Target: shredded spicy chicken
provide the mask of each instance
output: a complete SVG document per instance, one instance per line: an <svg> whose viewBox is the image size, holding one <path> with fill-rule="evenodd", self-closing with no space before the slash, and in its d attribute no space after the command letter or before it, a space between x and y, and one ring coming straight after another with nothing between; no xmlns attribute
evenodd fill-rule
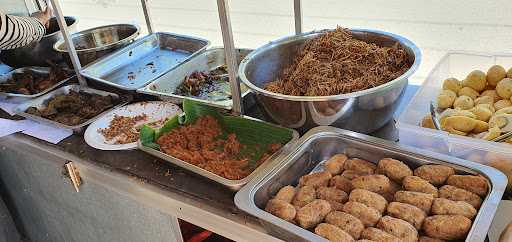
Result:
<svg viewBox="0 0 512 242"><path fill-rule="evenodd" d="M220 125L216 119L211 116L206 116L198 119L194 124L181 126L172 130L158 138L156 143L160 145L161 150L167 154L231 180L238 180L247 176L273 153L281 148L281 144L273 144L269 145L267 153L263 154L253 167L250 164L250 157L240 155L244 145L240 143L234 133L228 134L227 139L220 139L222 132Z"/></svg>
<svg viewBox="0 0 512 242"><path fill-rule="evenodd" d="M343 94L367 89L384 84L398 77L407 71L412 64L404 48L397 43L391 47L382 47L356 39L352 35L347 29L339 27L334 31L325 33L307 42L304 48L289 67L285 69L280 79L269 83L264 88L269 91L294 96L323 96Z"/></svg>

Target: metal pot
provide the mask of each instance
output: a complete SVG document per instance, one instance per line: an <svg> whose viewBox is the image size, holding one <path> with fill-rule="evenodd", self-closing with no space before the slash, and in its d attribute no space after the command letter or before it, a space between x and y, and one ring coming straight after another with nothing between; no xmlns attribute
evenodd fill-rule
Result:
<svg viewBox="0 0 512 242"><path fill-rule="evenodd" d="M419 48L409 40L397 35L382 31L362 29L351 29L355 38L382 46L391 46L397 42L404 47L413 63L409 70L399 77L385 84L369 89L346 94L327 96L293 96L270 92L262 88L268 83L277 79L285 68L289 66L304 46L307 40L313 39L328 30L310 32L283 38L269 43L251 52L241 63L239 69L239 76L242 82L256 94L256 101L263 112L270 120L283 126L296 129L303 133L316 126L327 125L363 133L370 133L382 127L392 119L394 112L400 103L408 83L408 79L417 69L420 63L421 55Z"/></svg>
<svg viewBox="0 0 512 242"><path fill-rule="evenodd" d="M72 35L72 39L82 66L85 66L90 63L125 46L134 40L139 34L139 28L137 25L129 24L116 24L112 25L102 26L78 32ZM72 67L71 62L64 40L62 38L52 47L57 51L63 53L68 65Z"/></svg>
<svg viewBox="0 0 512 242"><path fill-rule="evenodd" d="M33 42L26 46L17 49L1 51L0 54L0 60L4 63L12 67L38 66L49 67L48 61L55 63L61 62L64 60L61 53L54 51L53 46L62 36L59 26L55 17L50 19L49 26L46 33L39 42ZM78 20L74 17L66 16L65 19L70 33L76 32Z"/></svg>

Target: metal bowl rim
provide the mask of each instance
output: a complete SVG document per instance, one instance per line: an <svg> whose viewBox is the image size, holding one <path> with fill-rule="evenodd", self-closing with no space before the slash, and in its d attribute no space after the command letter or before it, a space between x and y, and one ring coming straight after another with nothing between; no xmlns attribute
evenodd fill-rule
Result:
<svg viewBox="0 0 512 242"><path fill-rule="evenodd" d="M71 16L64 16L65 19L68 18L74 21L72 24L68 25L67 26L68 29L70 29L74 27L78 24L79 19L77 17ZM61 33L60 27L59 25L59 30L53 33L49 34L46 34L42 37L45 38L51 37L60 33ZM52 17L55 18L57 17Z"/></svg>
<svg viewBox="0 0 512 242"><path fill-rule="evenodd" d="M379 30L370 29L352 28L351 32L363 32L378 34L390 37L409 49L413 52L415 60L409 69L400 76L384 84L371 88L355 92L337 95L321 96L294 96L271 92L257 86L247 79L245 72L247 67L247 63L257 55L274 47L281 44L293 42L298 40L307 39L312 36L321 34L327 32L334 31L334 29L315 30L310 32L303 33L299 35L290 35L270 42L256 49L242 60L239 67L238 74L242 82L250 89L259 94L278 99L292 101L324 101L339 100L353 98L370 94L385 90L393 87L396 83L408 78L417 70L421 62L421 50L412 41L402 36L388 32Z"/></svg>
<svg viewBox="0 0 512 242"><path fill-rule="evenodd" d="M84 52L99 51L105 50L134 39L139 35L140 31L140 27L135 24L113 24L109 25L100 26L73 33L71 36L72 39L77 36L83 35L90 32L93 32L100 29L112 29L119 26L128 26L134 28L135 31L129 36L116 42L111 43L106 45L92 48L77 50L75 51L78 53ZM64 53L68 53L68 50L58 48L64 44L64 39L60 38L53 46L54 50L60 52Z"/></svg>

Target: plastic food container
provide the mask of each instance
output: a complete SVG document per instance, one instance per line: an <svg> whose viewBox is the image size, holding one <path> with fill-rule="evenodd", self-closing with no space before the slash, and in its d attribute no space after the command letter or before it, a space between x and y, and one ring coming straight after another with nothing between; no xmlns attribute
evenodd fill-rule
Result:
<svg viewBox="0 0 512 242"><path fill-rule="evenodd" d="M498 143L467 137L450 134L446 132L420 127L419 124L424 116L429 114L429 105L430 101L435 101L437 96L441 90L443 81L447 78L454 77L460 80L464 79L469 72L478 69L485 72L493 65L498 64L508 68L512 67L512 54L492 54L460 52L451 52L445 55L429 74L426 80L399 117L397 125L399 133L399 142L409 145L442 153L484 164L506 162L512 162L512 145L505 143Z"/></svg>

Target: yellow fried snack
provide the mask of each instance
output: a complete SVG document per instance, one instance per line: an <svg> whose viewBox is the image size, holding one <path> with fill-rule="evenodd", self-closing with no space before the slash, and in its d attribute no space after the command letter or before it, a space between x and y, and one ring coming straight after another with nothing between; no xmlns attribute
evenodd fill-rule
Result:
<svg viewBox="0 0 512 242"><path fill-rule="evenodd" d="M276 199L284 201L288 203L291 203L294 197L295 197L296 189L295 187L289 185L280 189L276 195L275 195L274 199Z"/></svg>
<svg viewBox="0 0 512 242"><path fill-rule="evenodd" d="M464 110L468 110L474 107L474 102L472 98L468 96L458 96L453 103L453 107L456 108Z"/></svg>
<svg viewBox="0 0 512 242"><path fill-rule="evenodd" d="M373 163L362 159L356 158L350 158L352 159L348 159L345 163L345 170L351 170L361 175L367 175L374 174L375 168L376 170L376 165Z"/></svg>
<svg viewBox="0 0 512 242"><path fill-rule="evenodd" d="M449 117L458 116L463 116L468 117L474 119L476 119L476 117L471 111L467 110L462 110L456 109L458 110L452 109L446 109L440 114L439 119L440 122L443 122L443 120Z"/></svg>
<svg viewBox="0 0 512 242"><path fill-rule="evenodd" d="M470 204L466 202L462 201L454 201L443 198L436 198L432 205L432 214L437 215L461 215L466 217L472 219L476 216L477 210Z"/></svg>
<svg viewBox="0 0 512 242"><path fill-rule="evenodd" d="M443 90L449 90L455 93L457 93L462 87L462 83L458 80L457 79L452 77L453 78L449 78L443 81Z"/></svg>
<svg viewBox="0 0 512 242"><path fill-rule="evenodd" d="M355 241L348 233L337 227L333 225L325 223L320 223L315 229L315 233L320 236L332 242L350 242Z"/></svg>
<svg viewBox="0 0 512 242"><path fill-rule="evenodd" d="M505 68L499 65L493 65L488 69L486 77L487 80L489 85L494 86L496 86L498 82L505 78L507 73L506 72Z"/></svg>
<svg viewBox="0 0 512 242"><path fill-rule="evenodd" d="M409 223L403 220L395 218L388 216L383 216L376 226L380 229L386 232L399 238L404 242L416 242L418 239L418 231Z"/></svg>
<svg viewBox="0 0 512 242"><path fill-rule="evenodd" d="M312 173L301 177L299 181L299 185L300 187L305 186L312 186L315 188L319 187L326 186L328 185L329 181L332 177L331 173L324 171L325 172Z"/></svg>
<svg viewBox="0 0 512 242"><path fill-rule="evenodd" d="M425 193L431 194L435 197L438 197L438 191L436 187L435 187L427 181L417 176L409 176L404 178L403 182L403 186L405 190Z"/></svg>
<svg viewBox="0 0 512 242"><path fill-rule="evenodd" d="M498 82L498 83L496 87L496 90L499 96L504 99L510 99L510 98L512 95L512 79L510 78L505 78Z"/></svg>
<svg viewBox="0 0 512 242"><path fill-rule="evenodd" d="M427 214L429 214L431 209L432 204L434 200L434 198L432 194L423 193L419 192L405 191L398 191L394 196L396 202L404 203L412 205L421 209L422 210Z"/></svg>
<svg viewBox="0 0 512 242"><path fill-rule="evenodd" d="M494 107L496 111L498 111L505 108L510 107L512 106L512 102L510 100L506 99L501 99L503 100L500 100L494 103Z"/></svg>
<svg viewBox="0 0 512 242"><path fill-rule="evenodd" d="M296 216L296 221L302 228L309 229L314 227L324 220L325 216L330 213L332 209L330 204L324 200L317 199L303 207L298 210Z"/></svg>
<svg viewBox="0 0 512 242"><path fill-rule="evenodd" d="M479 95L484 96L488 96L492 97L494 101L492 102L494 103L501 99L502 98L498 95L496 90L494 89L490 90L486 90L484 91Z"/></svg>
<svg viewBox="0 0 512 242"><path fill-rule="evenodd" d="M461 240L465 238L471 227L471 220L463 216L459 215L435 215L425 219L423 226L423 230L429 237L441 239L446 240Z"/></svg>
<svg viewBox="0 0 512 242"><path fill-rule="evenodd" d="M366 176L361 176L353 179L351 182L353 188L356 189L358 188L374 192L381 194L386 192L390 189L391 183L388 177L387 177L383 175L368 175Z"/></svg>
<svg viewBox="0 0 512 242"><path fill-rule="evenodd" d="M469 87L464 87L462 88L461 88L457 94L459 95L457 96L468 96L472 99L474 100L479 96L479 92L478 92L473 89Z"/></svg>
<svg viewBox="0 0 512 242"><path fill-rule="evenodd" d="M342 190L338 189L334 187L318 187L316 191L318 200L319 199L320 199L342 203L348 200L348 194Z"/></svg>
<svg viewBox="0 0 512 242"><path fill-rule="evenodd" d="M474 193L484 198L487 194L488 188L488 184L487 180L483 177L482 176L466 175L451 175L447 180L447 184L450 185L460 188L461 188Z"/></svg>
<svg viewBox="0 0 512 242"><path fill-rule="evenodd" d="M508 78L512 78L512 66L507 72L507 76Z"/></svg>
<svg viewBox="0 0 512 242"><path fill-rule="evenodd" d="M446 186L442 186L439 190L439 194L441 198L444 198L449 199L455 201L464 201L472 205L476 209L480 208L480 207L482 203L482 199L476 194L466 190L449 185L444 185Z"/></svg>
<svg viewBox="0 0 512 242"><path fill-rule="evenodd" d="M434 122L433 124L432 116L430 114L426 115L422 120L421 123L421 127L429 128L431 129L435 129Z"/></svg>
<svg viewBox="0 0 512 242"><path fill-rule="evenodd" d="M500 128L496 127L492 127L486 132L484 132L479 134L474 137L477 138L485 140L491 140L500 136L501 132Z"/></svg>
<svg viewBox="0 0 512 242"><path fill-rule="evenodd" d="M384 158L379 161L378 166L379 170L383 171L383 174L387 176L396 182L401 183L403 178L407 176L409 176L413 174L412 170L405 164L402 162L398 160L390 158Z"/></svg>
<svg viewBox="0 0 512 242"><path fill-rule="evenodd" d="M364 225L359 219L352 215L344 212L334 211L326 215L325 222L334 225L350 234L354 239L359 239L362 231L363 231L365 227Z"/></svg>
<svg viewBox="0 0 512 242"><path fill-rule="evenodd" d="M470 118L465 116L450 116L452 117L448 117L441 120L441 128L444 130L454 134L463 135L473 130L477 124L475 119Z"/></svg>
<svg viewBox="0 0 512 242"><path fill-rule="evenodd" d="M438 96L437 97L437 105L438 107L443 109L452 107L456 98L457 98L457 94L454 92L450 90L442 90Z"/></svg>
<svg viewBox="0 0 512 242"><path fill-rule="evenodd" d="M488 123L480 120L475 120L475 128L471 131L474 133L479 133L487 131L489 128L489 127Z"/></svg>
<svg viewBox="0 0 512 242"><path fill-rule="evenodd" d="M354 202L348 202L344 205L343 212L344 212L352 215L360 220L366 227L373 226L378 222L381 217L381 213L377 210L362 203Z"/></svg>
<svg viewBox="0 0 512 242"><path fill-rule="evenodd" d="M337 154L333 156L328 160L324 163L324 169L333 175L333 176L341 174L344 168L345 162L348 158L345 154Z"/></svg>
<svg viewBox="0 0 512 242"><path fill-rule="evenodd" d="M426 213L422 210L421 209L409 204L397 202L393 202L388 205L387 210L388 215L392 216L393 217L401 219L406 221L413 225L415 228L419 230L426 216Z"/></svg>
<svg viewBox="0 0 512 242"><path fill-rule="evenodd" d="M342 211L343 209L344 204L336 201L328 200L326 201L331 205L332 211Z"/></svg>
<svg viewBox="0 0 512 242"><path fill-rule="evenodd" d="M419 177L429 182L434 185L439 186L445 184L448 177L455 174L455 170L451 167L443 165L422 165L414 170L414 175Z"/></svg>
<svg viewBox="0 0 512 242"><path fill-rule="evenodd" d="M339 176L334 176L329 182L329 186L334 187L335 187L338 189L345 191L346 193L350 193L352 189L352 187L351 180L350 180L345 177L341 176L337 175Z"/></svg>
<svg viewBox="0 0 512 242"><path fill-rule="evenodd" d="M362 203L377 210L381 213L384 213L387 205L388 203L386 199L382 196L376 193L367 190L359 189L355 189L350 193L349 197L349 201Z"/></svg>
<svg viewBox="0 0 512 242"><path fill-rule="evenodd" d="M289 203L286 202L278 199L271 199L267 204L264 210L286 221L291 221L295 218L296 214L296 210L294 206Z"/></svg>
<svg viewBox="0 0 512 242"><path fill-rule="evenodd" d="M483 104L479 104L470 110L476 117L477 120L480 120L486 122L490 119L493 113L487 105Z"/></svg>
<svg viewBox="0 0 512 242"><path fill-rule="evenodd" d="M462 81L462 85L465 87L469 87L479 92L484 90L487 84L486 75L483 71L477 70L473 70L475 71L470 72L466 78Z"/></svg>
<svg viewBox="0 0 512 242"><path fill-rule="evenodd" d="M420 237L418 242L445 242L445 240L438 239L425 236L422 236Z"/></svg>
<svg viewBox="0 0 512 242"><path fill-rule="evenodd" d="M316 192L314 187L310 186L303 186L298 189L296 194L292 202L292 204L298 207L302 207L306 205L316 199Z"/></svg>
<svg viewBox="0 0 512 242"><path fill-rule="evenodd" d="M478 97L478 98L474 100L474 104L475 106L481 104L488 104L493 105L494 103L495 102L493 97L489 96L482 96Z"/></svg>
<svg viewBox="0 0 512 242"><path fill-rule="evenodd" d="M347 179L351 180L358 177L365 175L367 175L367 174L359 172L360 171L348 170L344 170L340 176L341 176Z"/></svg>
<svg viewBox="0 0 512 242"><path fill-rule="evenodd" d="M401 240L395 236L385 232L379 229L370 227L371 228L367 228L362 232L361 237L372 241L385 242L398 242Z"/></svg>

